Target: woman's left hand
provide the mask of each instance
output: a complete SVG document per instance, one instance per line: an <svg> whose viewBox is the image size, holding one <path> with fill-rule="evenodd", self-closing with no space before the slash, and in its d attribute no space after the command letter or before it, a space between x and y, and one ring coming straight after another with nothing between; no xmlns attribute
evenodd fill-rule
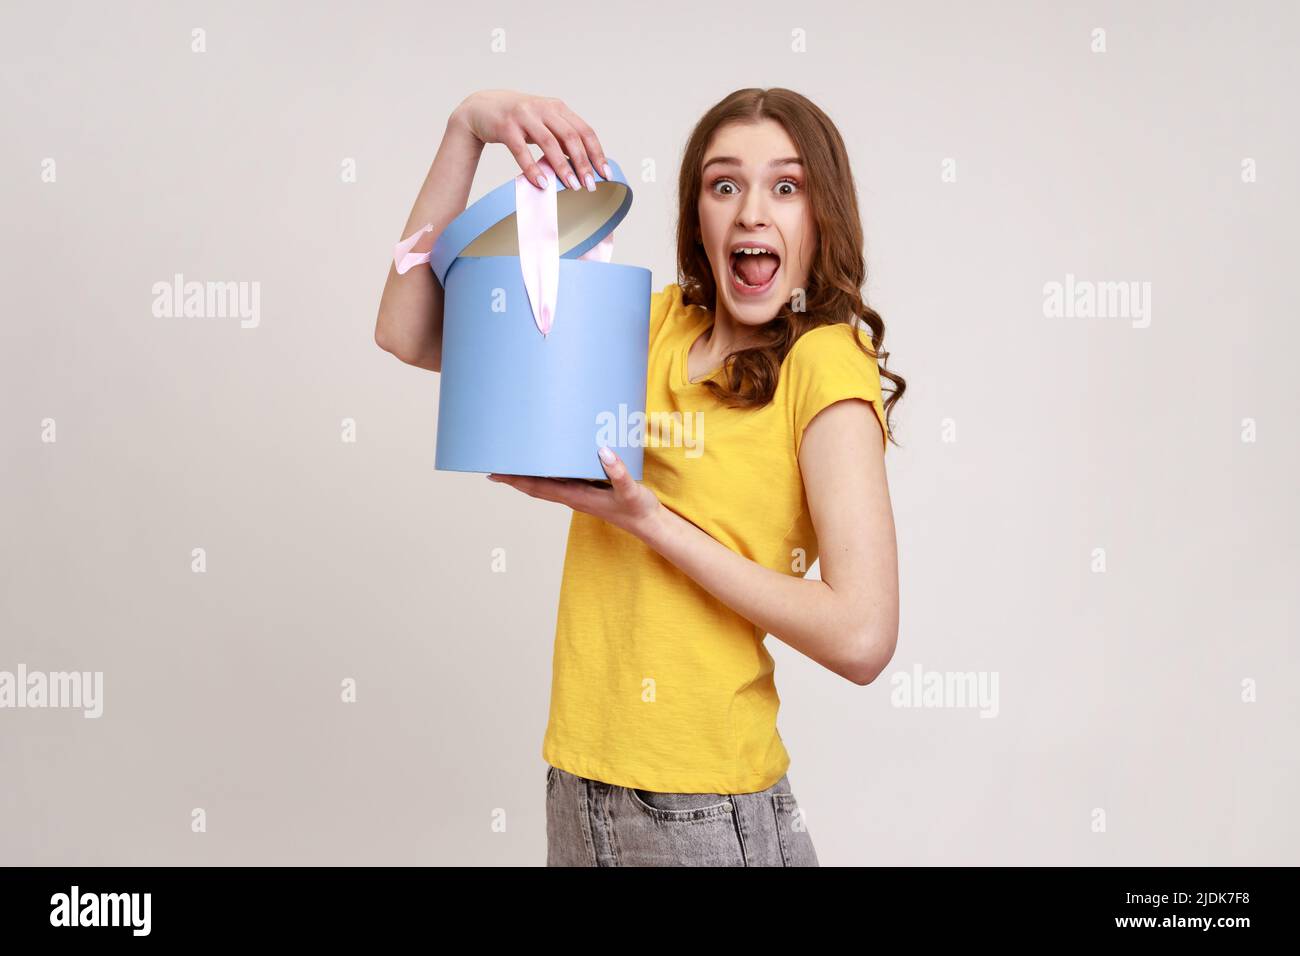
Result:
<svg viewBox="0 0 1300 956"><path fill-rule="evenodd" d="M606 489L589 483L583 479L551 478L511 475L488 474L489 480L508 484L533 497L562 503L574 509L602 519L639 537L643 535L663 510L663 506L652 490L632 478L623 462L612 449L602 448L609 458L601 457L602 465L613 488Z"/></svg>

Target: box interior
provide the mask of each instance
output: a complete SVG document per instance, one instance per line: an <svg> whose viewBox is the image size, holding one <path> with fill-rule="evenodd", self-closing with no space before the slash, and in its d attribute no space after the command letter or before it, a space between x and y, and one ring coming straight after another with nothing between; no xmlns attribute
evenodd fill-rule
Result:
<svg viewBox="0 0 1300 956"><path fill-rule="evenodd" d="M571 250L593 234L616 213L626 197L627 188L623 183L600 181L594 191L566 188L557 191L557 213L560 255ZM482 233L462 251L461 256L517 256L519 252L515 214L512 213Z"/></svg>

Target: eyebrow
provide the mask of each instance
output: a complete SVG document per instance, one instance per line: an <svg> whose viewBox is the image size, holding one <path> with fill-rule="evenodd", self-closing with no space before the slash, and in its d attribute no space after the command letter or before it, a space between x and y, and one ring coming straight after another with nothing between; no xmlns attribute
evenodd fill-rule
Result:
<svg viewBox="0 0 1300 956"><path fill-rule="evenodd" d="M710 165L718 164L727 165L742 165L742 161L738 158L729 156L715 156L706 161L703 165L702 171L707 170ZM772 160L768 165L771 168L792 164L802 166L802 161L797 157L784 158Z"/></svg>

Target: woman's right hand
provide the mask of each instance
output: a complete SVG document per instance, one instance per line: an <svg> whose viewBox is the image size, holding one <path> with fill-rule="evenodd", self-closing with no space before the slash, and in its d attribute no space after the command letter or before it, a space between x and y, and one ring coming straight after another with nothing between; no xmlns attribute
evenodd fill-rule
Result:
<svg viewBox="0 0 1300 956"><path fill-rule="evenodd" d="M528 148L529 143L538 145L552 168L573 189L581 188L580 181L590 190L594 189L593 173L598 169L605 178L610 178L605 155L595 132L560 99L534 95L508 90L483 90L470 94L453 112L453 119L462 123L482 143L502 143L510 149L524 174L538 186L544 188L543 174Z"/></svg>

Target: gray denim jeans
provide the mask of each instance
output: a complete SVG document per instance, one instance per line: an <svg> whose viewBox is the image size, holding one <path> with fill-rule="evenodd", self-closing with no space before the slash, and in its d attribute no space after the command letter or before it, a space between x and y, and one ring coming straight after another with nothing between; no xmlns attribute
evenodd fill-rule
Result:
<svg viewBox="0 0 1300 956"><path fill-rule="evenodd" d="M665 793L628 788L585 778L548 765L546 782L547 866L820 866L812 841L786 775L766 790L742 794L692 793Z"/></svg>

